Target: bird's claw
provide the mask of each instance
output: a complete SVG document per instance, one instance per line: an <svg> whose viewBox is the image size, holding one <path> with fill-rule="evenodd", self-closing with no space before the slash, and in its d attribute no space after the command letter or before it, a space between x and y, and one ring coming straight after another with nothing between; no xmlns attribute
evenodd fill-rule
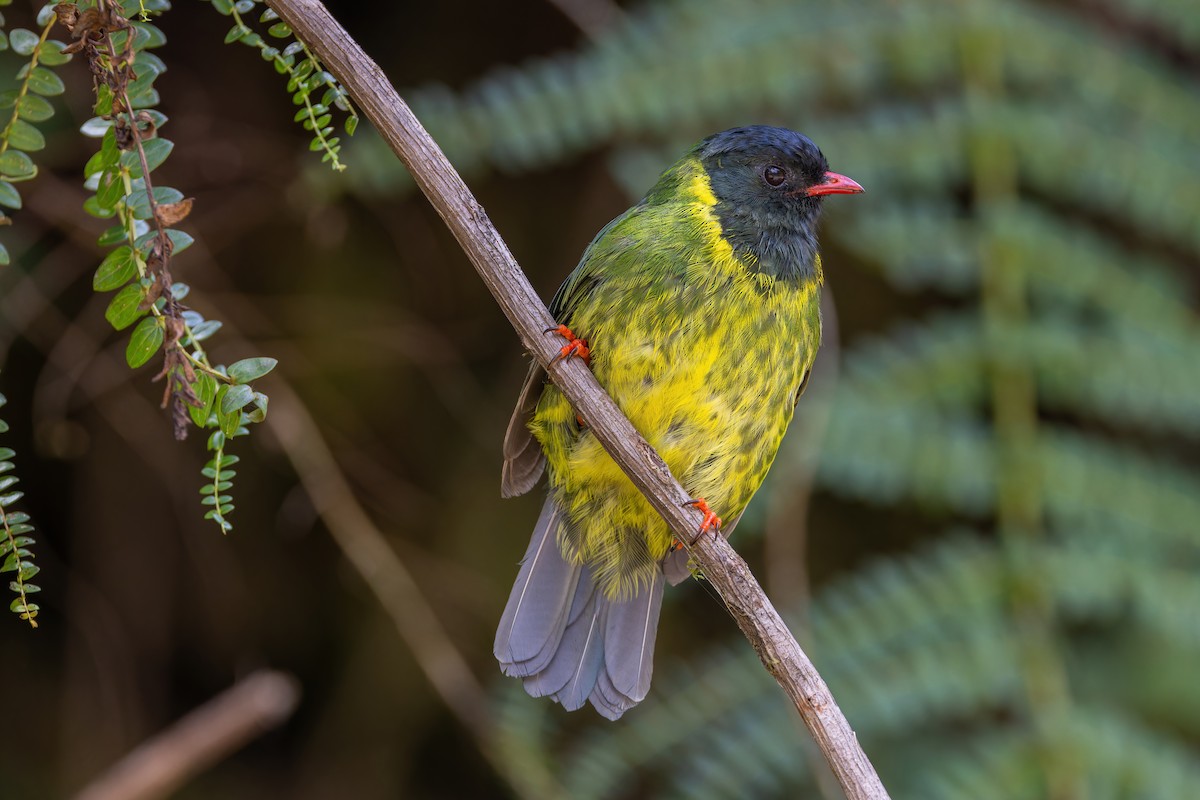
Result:
<svg viewBox="0 0 1200 800"><path fill-rule="evenodd" d="M697 498L681 504L684 506L694 507L703 514L703 518L696 536L693 543L702 535L710 530L714 530L719 533L722 521L712 510L704 498Z"/></svg>
<svg viewBox="0 0 1200 800"><path fill-rule="evenodd" d="M562 347L554 360L566 359L573 356L581 358L585 364L590 365L590 349L586 340L578 337L565 325L560 325L545 329L543 333L555 333L567 340L567 344Z"/></svg>

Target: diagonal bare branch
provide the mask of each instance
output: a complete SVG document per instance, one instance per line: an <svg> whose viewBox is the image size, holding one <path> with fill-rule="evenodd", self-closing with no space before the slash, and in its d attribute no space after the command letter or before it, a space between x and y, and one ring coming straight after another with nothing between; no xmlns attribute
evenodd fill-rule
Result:
<svg viewBox="0 0 1200 800"><path fill-rule="evenodd" d="M170 727L138 746L77 794L75 800L154 800L171 796L192 777L241 747L259 735L283 723L292 713L299 702L300 690L296 679L284 673L263 670L251 674L179 720Z"/></svg>
<svg viewBox="0 0 1200 800"><path fill-rule="evenodd" d="M554 361L558 346L542 332L555 323L476 199L378 67L317 0L267 0L269 4L302 40L309 44L335 76L347 87L365 114L397 154L461 245L525 345L571 402L598 439L658 511L681 541L690 541L700 524L700 513L684 505L690 498L658 455L630 424L585 366L577 360ZM694 560L717 591L767 669L790 697L850 800L882 800L889 797L828 688L745 564L723 537L708 536L689 548Z"/></svg>

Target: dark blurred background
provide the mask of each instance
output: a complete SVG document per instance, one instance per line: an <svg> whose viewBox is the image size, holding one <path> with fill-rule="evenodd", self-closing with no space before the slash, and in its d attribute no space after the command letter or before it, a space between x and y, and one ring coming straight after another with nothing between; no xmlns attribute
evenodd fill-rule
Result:
<svg viewBox="0 0 1200 800"><path fill-rule="evenodd" d="M1055 2L559 2L328 5L393 80L462 172L535 285L547 299L600 227L634 201L689 144L714 130L762 121L808 132L837 169L868 187L864 197L828 203L822 242L827 274L826 347L771 478L738 528L735 542L795 626L896 798L1184 798L1200 787L1200 450L1200 226L1200 18L1187 0ZM664 608L652 696L617 724L534 700L500 677L490 650L495 626L542 499L499 500L500 441L528 362L517 339L442 223L365 124L341 154L349 170L329 173L310 152L282 79L248 47L221 44L230 23L207 3L183 3L161 17L168 70L157 82L175 153L157 174L196 201L184 227L197 243L174 259L174 276L193 286L188 304L225 324L208 349L221 363L263 353L281 363L260 385L273 399L270 419L230 448L241 457L228 536L201 517L203 436L175 443L152 364L133 372L90 284L104 223L83 214L82 168L96 145L75 132L90 115L90 79L80 62L57 69L67 84L13 226L2 233L14 263L0 270L0 388L26 510L35 521L41 627L0 618L8 734L0 752L1 796L70 796L143 740L261 667L291 673L303 693L294 715L189 782L178 797L835 797L803 730L711 591L697 581L671 592ZM20 2L4 12L8 26L32 27L33 8ZM5 51L0 73L13 76L22 61ZM370 555L382 539L397 561Z"/></svg>

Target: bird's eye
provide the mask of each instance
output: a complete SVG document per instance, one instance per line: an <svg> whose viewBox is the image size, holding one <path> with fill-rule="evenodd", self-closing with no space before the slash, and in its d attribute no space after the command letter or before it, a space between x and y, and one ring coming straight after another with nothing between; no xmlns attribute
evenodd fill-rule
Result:
<svg viewBox="0 0 1200 800"><path fill-rule="evenodd" d="M787 178L787 173L785 169L777 165L769 165L763 169L762 177L765 182L772 187L778 187L784 183Z"/></svg>

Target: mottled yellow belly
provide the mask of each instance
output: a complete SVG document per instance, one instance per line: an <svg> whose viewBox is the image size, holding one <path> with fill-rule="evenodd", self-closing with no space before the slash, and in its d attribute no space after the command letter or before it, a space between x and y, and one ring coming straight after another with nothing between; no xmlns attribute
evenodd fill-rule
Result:
<svg viewBox="0 0 1200 800"><path fill-rule="evenodd" d="M697 287L632 292L616 304L597 303L594 314L583 308L570 323L577 334L591 341L593 371L626 415L664 459L691 496L705 498L715 513L728 521L736 520L765 478L793 412L795 396L819 344L818 288L816 280L800 286L776 286L761 275L746 273ZM573 410L557 390L548 386L535 415L533 430L547 454L550 485L566 515L558 540L567 558L590 565L598 585L611 597L631 596L650 581L674 539L667 526L588 430L579 428Z"/></svg>

